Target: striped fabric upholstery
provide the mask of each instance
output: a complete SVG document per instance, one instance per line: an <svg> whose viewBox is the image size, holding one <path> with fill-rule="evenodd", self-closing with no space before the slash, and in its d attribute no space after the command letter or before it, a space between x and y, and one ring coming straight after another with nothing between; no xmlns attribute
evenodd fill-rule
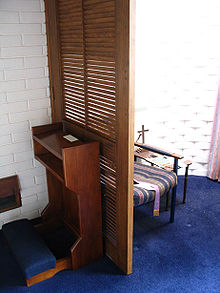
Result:
<svg viewBox="0 0 220 293"><path fill-rule="evenodd" d="M177 184L177 178L175 173L173 172L162 169L155 167L150 166L135 162L134 165L134 179L138 181L148 182L149 183L154 184L158 186L160 191L160 196L166 194L168 190L173 187ZM155 197L155 191L151 190L147 190L140 187L134 184L134 207L139 206L149 202L153 201Z"/></svg>

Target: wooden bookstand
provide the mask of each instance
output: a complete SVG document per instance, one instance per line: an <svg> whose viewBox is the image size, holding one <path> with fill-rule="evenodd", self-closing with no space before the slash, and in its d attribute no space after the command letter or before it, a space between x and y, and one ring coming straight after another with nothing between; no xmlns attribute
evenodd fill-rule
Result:
<svg viewBox="0 0 220 293"><path fill-rule="evenodd" d="M21 199L20 190L19 179L17 175L13 175L15 176L12 176L4 178L0 178L0 213L3 212L20 207L21 205Z"/></svg>
<svg viewBox="0 0 220 293"><path fill-rule="evenodd" d="M83 142L79 140L72 142L62 137L68 133L64 133L62 123L54 123L54 124L35 127L32 130L33 134L35 158L43 164L46 168L49 199L49 203L42 213L42 223L38 224L36 227L40 233L45 234L63 225L73 234L73 243L63 258L57 260L57 268L33 277L27 283L31 285L52 276L60 270L68 268L77 269L94 261L101 257L103 253L102 242L101 198L100 185L99 146L99 142Z"/></svg>

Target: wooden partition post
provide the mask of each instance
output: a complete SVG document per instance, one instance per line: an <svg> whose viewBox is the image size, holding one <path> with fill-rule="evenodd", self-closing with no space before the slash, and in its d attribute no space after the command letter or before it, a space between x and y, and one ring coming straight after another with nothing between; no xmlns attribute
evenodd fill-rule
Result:
<svg viewBox="0 0 220 293"><path fill-rule="evenodd" d="M118 206L119 224L123 227L120 231L118 244L120 252L118 261L118 265L128 274L132 272L132 261L133 239L133 181L134 159L134 29L135 1L125 1L116 1L116 35L117 57L116 61L117 67L116 75L117 85L117 101L116 105L117 117L117 133L118 133L116 141L117 163L117 188Z"/></svg>

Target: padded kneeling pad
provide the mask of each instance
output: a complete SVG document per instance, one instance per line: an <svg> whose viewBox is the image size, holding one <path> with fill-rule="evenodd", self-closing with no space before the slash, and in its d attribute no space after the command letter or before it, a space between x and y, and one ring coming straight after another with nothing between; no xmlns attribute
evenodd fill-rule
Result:
<svg viewBox="0 0 220 293"><path fill-rule="evenodd" d="M14 255L18 263L24 274L26 279L29 279L34 276L38 274L48 270L56 267L56 259L55 257L46 245L44 241L37 232L32 225L27 219L23 219L15 221L3 225L2 230Z"/></svg>

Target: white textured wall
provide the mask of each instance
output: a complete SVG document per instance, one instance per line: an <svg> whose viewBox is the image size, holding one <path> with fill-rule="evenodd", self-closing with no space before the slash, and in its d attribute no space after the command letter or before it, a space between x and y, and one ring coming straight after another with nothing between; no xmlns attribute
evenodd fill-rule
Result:
<svg viewBox="0 0 220 293"><path fill-rule="evenodd" d="M207 169L207 164L216 99L220 74L220 19L219 15L220 7L220 0L184 0L157 0L153 1L137 0L136 80L136 121L135 126L136 130L141 128L141 123L151 130L146 135L147 142L181 153L187 158L194 160L191 169L191 174L198 175L206 175Z"/></svg>
<svg viewBox="0 0 220 293"><path fill-rule="evenodd" d="M48 84L49 84L48 75L44 9L43 0L0 0L0 178L16 174L19 176L21 187L22 203L22 207L5 212L0 214L0 226L5 222L22 217L33 218L39 216L39 213L47 202L47 192L45 180L45 169L33 159L33 153L31 131L32 126L48 123L51 121L49 93Z"/></svg>

